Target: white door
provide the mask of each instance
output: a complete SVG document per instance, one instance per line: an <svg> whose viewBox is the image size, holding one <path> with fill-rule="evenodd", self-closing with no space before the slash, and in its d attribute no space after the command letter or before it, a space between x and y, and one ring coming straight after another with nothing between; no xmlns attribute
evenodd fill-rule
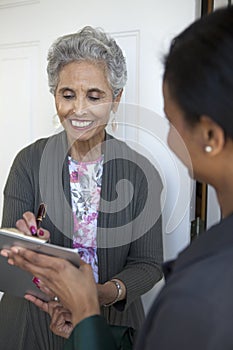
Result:
<svg viewBox="0 0 233 350"><path fill-rule="evenodd" d="M77 30L86 25L101 27L115 37L126 54L129 73L129 77L124 96L124 102L133 106L140 106L138 110L143 111L143 118L136 112L134 116L130 116L130 122L140 124L141 129L129 128L125 131L120 129L121 135L138 142L142 145L151 158L160 164L167 188L164 213L165 223L170 222L170 226L164 225L164 246L166 259L173 258L179 250L189 243L190 223L190 196L186 193L190 191L191 183L184 171L170 171L178 168L171 159L165 144L165 133L162 137L162 143L154 138L149 131L155 129L157 120L156 114L163 116L163 107L161 86L162 78L162 56L166 51L172 37L181 31L185 26L193 21L196 15L196 0L146 0L142 1L128 0L109 1L105 0L94 1L68 0L0 0L0 140L1 150L0 205L2 209L2 193L5 181L13 158L19 149L38 138L49 135L54 132L53 116L55 112L53 98L48 90L46 71L46 60L48 48L57 37ZM172 212L177 218L177 212L173 212L174 206L177 201L181 201L182 217L175 221ZM129 107L129 113L135 111L134 107ZM189 191L183 191L182 186L187 186ZM123 113L123 118L127 119L129 115ZM177 176L182 178L177 181Z"/></svg>

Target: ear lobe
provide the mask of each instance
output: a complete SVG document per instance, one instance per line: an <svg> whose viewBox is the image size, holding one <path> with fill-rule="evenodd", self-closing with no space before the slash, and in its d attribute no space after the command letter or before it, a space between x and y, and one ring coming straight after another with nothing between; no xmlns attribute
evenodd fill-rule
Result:
<svg viewBox="0 0 233 350"><path fill-rule="evenodd" d="M201 124L203 132L204 149L206 153L206 149L210 149L212 150L207 152L208 154L213 156L219 154L222 150L224 148L225 142L225 137L224 130L216 123L210 118L207 116L202 116L200 119Z"/></svg>

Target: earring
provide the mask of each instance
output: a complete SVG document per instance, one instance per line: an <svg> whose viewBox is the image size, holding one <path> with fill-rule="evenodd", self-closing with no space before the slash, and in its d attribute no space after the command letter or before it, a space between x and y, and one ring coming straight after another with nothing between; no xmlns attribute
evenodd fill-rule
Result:
<svg viewBox="0 0 233 350"><path fill-rule="evenodd" d="M207 145L206 147L205 145L205 152L209 153L212 152L213 148L212 150L212 146Z"/></svg>
<svg viewBox="0 0 233 350"><path fill-rule="evenodd" d="M118 127L117 120L116 122L116 118L114 115L114 119L113 117L111 124L113 133L114 132L115 133L117 131Z"/></svg>
<svg viewBox="0 0 233 350"><path fill-rule="evenodd" d="M58 129L61 125L60 120L57 114L54 114L52 118L52 122L55 129Z"/></svg>

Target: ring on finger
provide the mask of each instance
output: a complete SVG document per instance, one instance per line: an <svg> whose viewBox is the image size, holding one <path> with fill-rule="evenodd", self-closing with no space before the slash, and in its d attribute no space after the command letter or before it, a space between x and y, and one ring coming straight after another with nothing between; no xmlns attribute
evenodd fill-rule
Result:
<svg viewBox="0 0 233 350"><path fill-rule="evenodd" d="M59 298L56 296L54 296L53 301L60 302Z"/></svg>

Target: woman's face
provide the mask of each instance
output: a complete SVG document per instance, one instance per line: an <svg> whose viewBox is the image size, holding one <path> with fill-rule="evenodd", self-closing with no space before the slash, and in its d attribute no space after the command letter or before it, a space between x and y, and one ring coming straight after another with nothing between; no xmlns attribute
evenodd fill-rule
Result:
<svg viewBox="0 0 233 350"><path fill-rule="evenodd" d="M164 110L170 125L168 136L167 138L168 144L171 149L188 169L190 176L197 179L201 177L203 160L202 153L199 151L203 149L201 135L198 124L194 126L189 125L187 121L185 120L183 111L181 109L170 95L167 83L165 81L163 85L164 106Z"/></svg>
<svg viewBox="0 0 233 350"><path fill-rule="evenodd" d="M73 141L89 141L95 138L104 138L104 130L109 119L111 110L115 108L120 99L120 96L115 100L117 102L113 104L113 100L112 91L107 80L103 64L95 64L85 61L76 61L68 64L63 67L60 72L58 85L55 94L55 100L57 113L61 122L69 137Z"/></svg>

